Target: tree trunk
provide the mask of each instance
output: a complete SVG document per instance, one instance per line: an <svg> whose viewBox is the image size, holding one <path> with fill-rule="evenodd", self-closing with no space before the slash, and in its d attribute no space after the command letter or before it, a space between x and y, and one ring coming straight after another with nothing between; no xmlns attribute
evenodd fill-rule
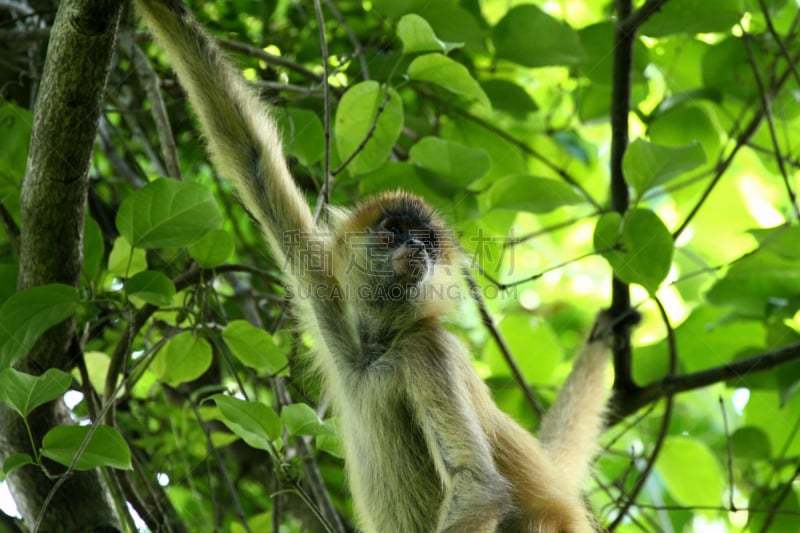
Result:
<svg viewBox="0 0 800 533"><path fill-rule="evenodd" d="M77 287L82 264L82 238L88 182L88 171L122 4L112 0L64 0L60 5L51 34L40 91L37 100L27 170L22 186L19 290L55 281ZM117 531L121 529L115 509L99 471L74 473L55 494L39 526L40 531L57 532ZM15 365L21 371L38 374L51 367L69 370L80 353L75 342L75 322L74 317L49 330L29 354ZM12 493L27 526L32 529L56 480L34 467L26 466L12 473L8 479ZM28 436L22 418L0 404L0 461L17 452L31 453ZM39 445L44 434L55 425L71 423L70 415L61 401L41 407L30 415L29 420L35 442Z"/></svg>

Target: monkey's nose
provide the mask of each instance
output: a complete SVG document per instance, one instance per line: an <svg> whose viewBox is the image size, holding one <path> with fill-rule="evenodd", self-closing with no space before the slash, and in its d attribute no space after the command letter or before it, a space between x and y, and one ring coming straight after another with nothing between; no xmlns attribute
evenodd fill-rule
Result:
<svg viewBox="0 0 800 533"><path fill-rule="evenodd" d="M410 251L410 255L414 256L423 253L425 250L425 246L423 242L419 239L411 238L405 244Z"/></svg>

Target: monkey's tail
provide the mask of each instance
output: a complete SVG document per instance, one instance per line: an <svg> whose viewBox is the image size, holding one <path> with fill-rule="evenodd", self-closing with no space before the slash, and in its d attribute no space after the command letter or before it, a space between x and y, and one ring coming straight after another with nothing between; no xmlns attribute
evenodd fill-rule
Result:
<svg viewBox="0 0 800 533"><path fill-rule="evenodd" d="M577 358L572 371L557 398L544 418L539 433L540 441L555 463L565 482L569 484L572 494L579 495L589 474L591 459L596 454L597 442L603 427L607 400L607 392L604 383L605 370L609 356L608 340L610 332L607 315L603 313L598 318L590 338Z"/></svg>
<svg viewBox="0 0 800 533"><path fill-rule="evenodd" d="M138 9L160 45L164 48L174 70L187 93L205 135L213 162L219 171L234 184L245 206L264 228L271 245L278 252L286 253L285 245L288 233L294 231L311 231L314 225L308 206L295 187L284 158L281 141L275 121L254 91L231 65L213 38L207 34L181 0L135 0Z"/></svg>

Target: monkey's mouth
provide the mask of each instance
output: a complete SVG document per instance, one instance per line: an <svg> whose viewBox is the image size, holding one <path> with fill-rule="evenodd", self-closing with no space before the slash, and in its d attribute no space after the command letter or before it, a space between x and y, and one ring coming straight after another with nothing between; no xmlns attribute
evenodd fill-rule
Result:
<svg viewBox="0 0 800 533"><path fill-rule="evenodd" d="M407 283L418 283L424 281L429 275L433 266L432 260L422 244L416 245L412 240L400 246L394 253L392 257L392 265L393 269L400 281Z"/></svg>

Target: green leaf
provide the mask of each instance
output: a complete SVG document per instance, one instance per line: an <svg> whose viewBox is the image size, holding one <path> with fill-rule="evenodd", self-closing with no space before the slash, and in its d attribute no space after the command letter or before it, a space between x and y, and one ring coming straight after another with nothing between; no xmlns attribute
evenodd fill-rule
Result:
<svg viewBox="0 0 800 533"><path fill-rule="evenodd" d="M604 214L599 218L594 231L593 242L595 251L599 253L605 253L610 252L612 248L618 246L621 242L622 233L621 232L623 221L622 216L617 212L613 211Z"/></svg>
<svg viewBox="0 0 800 533"><path fill-rule="evenodd" d="M614 40L615 22L609 20L583 27L579 30L578 34L582 48L585 53L585 58L578 66L581 73L594 83L608 87L612 85L614 55L613 50L615 44ZM646 82L644 71L650 63L649 49L638 37L634 42L633 63L631 71L632 83L636 84Z"/></svg>
<svg viewBox="0 0 800 533"><path fill-rule="evenodd" d="M491 209L503 209L536 213L545 213L563 206L579 204L585 200L568 185L562 182L546 178L520 175L521 176L509 176L496 181L488 191L488 203Z"/></svg>
<svg viewBox="0 0 800 533"><path fill-rule="evenodd" d="M800 240L800 227L794 226L781 225L771 228L755 228L748 231L758 242L762 251L767 251L790 260L800 260L800 249L797 245Z"/></svg>
<svg viewBox="0 0 800 533"><path fill-rule="evenodd" d="M0 137L4 140L0 145L0 183L17 187L25 171L31 134L31 126L33 121L31 112L8 101L0 98Z"/></svg>
<svg viewBox="0 0 800 533"><path fill-rule="evenodd" d="M661 451L656 460L656 467L664 481L670 494L679 505L716 507L720 505L724 484L721 470L716 457L706 444L698 440L684 436L669 436L665 440Z"/></svg>
<svg viewBox="0 0 800 533"><path fill-rule="evenodd" d="M2 466L2 476L0 476L0 481L14 471L28 464L35 464L33 459L28 453L13 453L7 457Z"/></svg>
<svg viewBox="0 0 800 533"><path fill-rule="evenodd" d="M418 12L424 9L430 0L374 0L373 5L374 9L379 13L387 17L392 18L408 13L414 12Z"/></svg>
<svg viewBox="0 0 800 533"><path fill-rule="evenodd" d="M72 377L63 371L53 368L47 370L43 375L35 376L20 372L12 368L6 368L0 371L0 399L23 417L27 417L32 410L39 406L56 399L66 392L72 381Z"/></svg>
<svg viewBox="0 0 800 533"><path fill-rule="evenodd" d="M453 93L467 98L476 100L486 108L491 110L491 104L487 95L465 66L441 54L434 53L416 57L408 67L408 75L410 79L432 83Z"/></svg>
<svg viewBox="0 0 800 533"><path fill-rule="evenodd" d="M84 226L84 232L82 248L83 250L83 262L82 269L86 279L91 280L95 280L99 274L102 268L104 252L104 244L102 232L96 221L90 216L86 216Z"/></svg>
<svg viewBox="0 0 800 533"><path fill-rule="evenodd" d="M86 447L77 462L75 468L80 471L106 466L113 468L128 470L132 469L130 451L126 442L116 429L106 425L98 425L92 435ZM43 456L47 457L65 466L70 466L90 431L91 426L81 426L59 425L47 432L43 439L41 452Z"/></svg>
<svg viewBox="0 0 800 533"><path fill-rule="evenodd" d="M486 174L490 167L490 161L485 150L478 148L472 148L453 141L446 140L436 137L425 137L412 146L409 152L409 160L414 164L436 173L440 177L447 179L465 187Z"/></svg>
<svg viewBox="0 0 800 533"><path fill-rule="evenodd" d="M274 375L287 367L288 363L287 359L279 350L270 334L264 330L256 327L244 320L234 320L227 324L222 334L224 341L238 359L244 364L267 374Z"/></svg>
<svg viewBox="0 0 800 533"><path fill-rule="evenodd" d="M493 107L496 109L501 110L516 118L520 119L524 118L527 114L538 110L538 106L525 89L519 85L510 81L501 79L494 79L481 82L481 86L489 98Z"/></svg>
<svg viewBox="0 0 800 533"><path fill-rule="evenodd" d="M0 370L9 367L21 357L28 353L40 336L53 326L62 322L74 314L79 301L78 293L75 288L61 284L50 284L30 288L9 297L0 308Z"/></svg>
<svg viewBox="0 0 800 533"><path fill-rule="evenodd" d="M17 293L17 283L19 272L19 264L0 264L0 305L13 295Z"/></svg>
<svg viewBox="0 0 800 533"><path fill-rule="evenodd" d="M761 50L761 46L751 46L749 50L741 37L729 36L729 37L709 47L702 57L701 71L703 84L705 88L719 91L726 99L732 96L748 101L758 96L760 90L754 74L751 58L760 70L759 75L763 79L767 79L771 75L769 54ZM759 44L754 38L752 44Z"/></svg>
<svg viewBox="0 0 800 533"><path fill-rule="evenodd" d="M744 11L743 0L671 0L660 7L647 21L641 28L641 33L648 36L657 37L679 33L695 34L701 33L727 32L741 20Z"/></svg>
<svg viewBox="0 0 800 533"><path fill-rule="evenodd" d="M444 0L433 2L428 0L422 9L413 11L427 20L439 38L448 43L464 43L465 47L482 55L487 52L488 30L486 22L483 18L477 3L473 2L469 4L458 0Z"/></svg>
<svg viewBox="0 0 800 533"><path fill-rule="evenodd" d="M377 168L387 159L400 133L403 123L403 106L399 96L391 87L388 90L375 81L365 81L350 87L342 97L336 110L335 125L335 140L340 160L345 161L357 152L356 156L348 163L347 170L354 175L364 174Z"/></svg>
<svg viewBox="0 0 800 533"><path fill-rule="evenodd" d="M706 159L704 150L697 141L682 147L672 147L656 145L639 138L632 142L628 147L623 157L623 171L626 181L636 192L638 197L642 197L649 190L661 186L684 173L705 163Z"/></svg>
<svg viewBox="0 0 800 533"><path fill-rule="evenodd" d="M188 246L188 250L190 254L197 262L201 266L205 268L213 268L222 265L233 253L235 249L231 235L223 229L213 229L197 241Z"/></svg>
<svg viewBox="0 0 800 533"><path fill-rule="evenodd" d="M747 531L776 533L793 532L797 529L797 517L800 513L800 503L794 490L787 491L781 484L764 484L757 487L758 492L754 502L770 502L769 512L749 512L750 518L747 524Z"/></svg>
<svg viewBox="0 0 800 533"><path fill-rule="evenodd" d="M754 353L764 350L766 334L764 324L755 320L730 320L727 316L729 311L703 303L692 310L691 314L674 330L677 343L677 353L682 354L692 354L681 358L681 369L687 373L699 372L709 368L729 363L744 351ZM758 376L750 376L749 384ZM665 357L667 345L664 341Z"/></svg>
<svg viewBox="0 0 800 533"><path fill-rule="evenodd" d="M113 275L125 278L147 269L147 262L145 249L133 249L124 237L117 237L114 242L112 249L109 255L108 266L108 272Z"/></svg>
<svg viewBox="0 0 800 533"><path fill-rule="evenodd" d="M636 283L641 285L651 293L655 293L668 274L671 266L673 250L673 242L671 234L659 217L652 211L645 209L632 209L626 213L622 223L620 244L623 250L604 251L603 255L610 263L616 276L627 283ZM595 247L602 251L606 246L597 246L612 242L614 221L618 223L619 219L606 216L599 220L595 233Z"/></svg>
<svg viewBox="0 0 800 533"><path fill-rule="evenodd" d="M546 322L528 314L520 313L510 313L504 317L498 326L500 332L512 354L521 354L517 360L521 371L528 382L538 384L548 384L552 378L556 367L563 356L563 350L555 333L550 325ZM488 364L492 376L512 376L508 363L495 343L487 343L483 358ZM536 357L524 356L529 354L532 346L536 346Z"/></svg>
<svg viewBox="0 0 800 533"><path fill-rule="evenodd" d="M741 311L751 314L755 311L763 313L769 303L786 305L790 299L800 297L800 265L797 261L774 252L770 249L762 249L757 253L745 257L729 268L722 279L716 281L707 294L708 301L717 305L732 306Z"/></svg>
<svg viewBox="0 0 800 533"><path fill-rule="evenodd" d="M162 349L155 357L150 368L160 380L172 386L176 386L181 383L191 381L199 377L210 367L212 360L212 352L211 347L205 339L198 337L187 331L179 334L166 342Z"/></svg>
<svg viewBox="0 0 800 533"><path fill-rule="evenodd" d="M773 457L768 436L759 428L752 426L745 426L737 429L731 436L731 445L734 456L739 459L759 461L768 460Z"/></svg>
<svg viewBox="0 0 800 533"><path fill-rule="evenodd" d="M199 239L210 230L221 226L222 218L210 189L198 183L177 181L169 179L158 179L129 195L121 204L116 217L116 227L133 247L144 248L157 248L185 246Z"/></svg>
<svg viewBox="0 0 800 533"><path fill-rule="evenodd" d="M316 412L308 405L304 403L296 403L284 407L281 411L281 419L291 437L304 435L309 436L314 436L330 432L319 418Z"/></svg>
<svg viewBox="0 0 800 533"><path fill-rule="evenodd" d="M295 157L304 165L309 166L321 160L324 150L324 133L322 124L316 112L299 108L287 108L284 113L276 113L278 118L285 149Z"/></svg>
<svg viewBox="0 0 800 533"><path fill-rule="evenodd" d="M696 102L695 98L700 95L695 95L682 102L678 96L674 97L671 102L664 103L659 108L648 128L648 136L652 143L675 147L686 147L686 131L692 131L692 139L698 141L702 146L706 155L711 154L714 158L720 149L722 139L720 129L710 110L711 106Z"/></svg>
<svg viewBox="0 0 800 533"><path fill-rule="evenodd" d="M315 442L316 448L340 459L344 459L344 452L339 419L334 417L329 419L324 422L327 431L323 433L316 435Z"/></svg>
<svg viewBox="0 0 800 533"><path fill-rule="evenodd" d="M281 436L282 427L280 418L271 407L259 402L243 400L220 394L216 394L212 397L220 411L223 423L250 446L262 450L271 451L270 443Z"/></svg>
<svg viewBox="0 0 800 533"><path fill-rule="evenodd" d="M110 356L103 352L88 350L83 352L83 355L89 380L89 383L84 383L79 371L76 369L73 370L73 376L77 379L81 380L81 384L84 389L89 386L93 387L95 391L101 392L104 390L106 378L110 364ZM118 381L122 379L120 375Z"/></svg>
<svg viewBox="0 0 800 533"><path fill-rule="evenodd" d="M390 161L374 172L359 177L359 192L362 197L373 196L378 192L400 189L419 195L429 200L434 200L438 192L431 187L430 180L424 179L420 175L422 171L408 162L398 162Z"/></svg>
<svg viewBox="0 0 800 533"><path fill-rule="evenodd" d="M400 19L397 25L397 35L403 44L403 53L408 54L419 52L429 52L434 51L447 53L452 50L463 46L463 43L450 43L442 41L435 34L428 21L416 14L407 14Z"/></svg>
<svg viewBox="0 0 800 533"><path fill-rule="evenodd" d="M176 289L173 283L167 276L160 272L156 271L147 270L137 274L126 281L125 288L128 296L135 297L156 306L165 307L173 304L172 299L176 292Z"/></svg>
<svg viewBox="0 0 800 533"><path fill-rule="evenodd" d="M537 67L557 65L576 65L585 59L586 55L581 45L578 34L566 23L552 17L534 5L520 5L511 9L495 26L493 36L497 58L506 59L527 67Z"/></svg>

